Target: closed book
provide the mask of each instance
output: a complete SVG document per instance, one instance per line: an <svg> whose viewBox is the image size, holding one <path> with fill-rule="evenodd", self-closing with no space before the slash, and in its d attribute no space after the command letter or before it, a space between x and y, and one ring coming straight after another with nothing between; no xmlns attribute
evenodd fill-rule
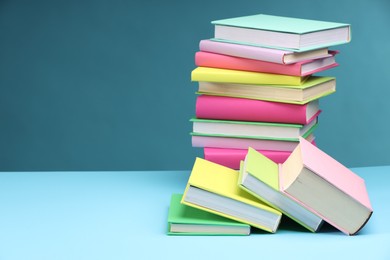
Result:
<svg viewBox="0 0 390 260"><path fill-rule="evenodd" d="M314 213L318 215L331 225L348 235L356 234L369 220L373 212L364 179L363 179L329 155L312 145L304 139L300 139L299 144L289 157L280 167L280 177L281 189L289 196L303 205Z"/></svg>
<svg viewBox="0 0 390 260"><path fill-rule="evenodd" d="M296 104L305 104L336 92L336 80L332 77L325 77L311 76L305 83L299 86L287 85L258 85L238 84L234 84L210 82L199 82L198 94L235 97L269 101Z"/></svg>
<svg viewBox="0 0 390 260"><path fill-rule="evenodd" d="M292 76L266 73L234 70L214 68L204 67L198 67L192 71L191 76L191 81L206 82L229 83L233 83L255 85L263 84L276 85L290 85L299 86L303 84L308 77Z"/></svg>
<svg viewBox="0 0 390 260"><path fill-rule="evenodd" d="M288 196L280 190L279 177L279 169L278 164L267 158L267 157L251 148L249 148L245 160L241 163L239 179L239 187L255 196L267 204L277 209L304 227L313 232L317 231L321 226L323 222L322 218Z"/></svg>
<svg viewBox="0 0 390 260"><path fill-rule="evenodd" d="M168 235L250 235L250 225L242 223L226 218L217 215L212 213L188 206L181 203L182 198L182 194L172 194L168 214Z"/></svg>
<svg viewBox="0 0 390 260"><path fill-rule="evenodd" d="M318 99L303 105L296 104L292 104L251 99L220 96L200 95L196 99L196 107L195 112L197 118L226 120L251 121L283 123L300 124L307 124L316 118L320 113L319 104Z"/></svg>
<svg viewBox="0 0 390 260"><path fill-rule="evenodd" d="M233 137L242 138L262 139L273 140L299 141L300 136L305 138L309 135L313 133L318 124L317 118L309 123L304 125L296 124L275 123L263 122L235 121L203 119L193 118L190 120L193 125L193 130L192 134L198 135L211 136Z"/></svg>
<svg viewBox="0 0 390 260"><path fill-rule="evenodd" d="M194 165L187 183L183 197L181 202L186 205L193 207L244 223L263 230L274 233L278 227L282 216L280 212L268 206L246 192L240 189L237 184L238 178L238 172L229 168L210 162L200 158L196 158Z"/></svg>
<svg viewBox="0 0 390 260"><path fill-rule="evenodd" d="M322 58L328 56L328 48L323 48L302 52L295 52L291 51L268 48L258 46L254 46L224 42L208 40L200 40L199 47L200 51L215 53L244 58L258 60L275 63L282 64L290 64L306 60Z"/></svg>
<svg viewBox="0 0 390 260"><path fill-rule="evenodd" d="M276 140L266 139L240 138L236 137L214 136L198 135L195 133L191 133L191 139L193 147L200 147L202 148L207 147L220 148L243 149L248 149L249 146L257 150L285 151L291 152L295 149L299 142L297 141ZM306 139L311 142L313 142L315 138L313 134L310 134Z"/></svg>
<svg viewBox="0 0 390 260"><path fill-rule="evenodd" d="M285 49L295 51L304 51L326 47L341 44L347 43L351 40L350 28L349 24L287 17L259 14L253 15L219 20L211 22L215 27L215 31L214 35L215 39L230 42L271 47Z"/></svg>
<svg viewBox="0 0 390 260"><path fill-rule="evenodd" d="M238 149L220 148L204 147L204 159L236 170L240 170L240 162L245 159L248 149ZM261 150L257 151L262 154L271 160L276 163L283 163L289 156L292 152L283 151Z"/></svg>
<svg viewBox="0 0 390 260"><path fill-rule="evenodd" d="M257 72L287 75L296 76L300 76L300 77L314 74L338 66L334 57L337 52L331 51L328 57L321 58L313 60L307 60L287 65L268 62L225 55L206 52L196 52L195 57L195 65L202 67L208 67L225 69Z"/></svg>

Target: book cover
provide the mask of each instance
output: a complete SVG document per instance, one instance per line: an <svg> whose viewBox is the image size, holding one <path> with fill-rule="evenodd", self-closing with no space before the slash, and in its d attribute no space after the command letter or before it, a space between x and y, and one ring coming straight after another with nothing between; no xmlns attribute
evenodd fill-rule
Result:
<svg viewBox="0 0 390 260"><path fill-rule="evenodd" d="M272 233L276 232L282 216L280 212L266 205L251 195L239 188L237 184L238 178L238 172L229 168L210 162L200 158L196 158L192 171L190 176L181 202L186 205L210 212L221 216L235 220Z"/></svg>
<svg viewBox="0 0 390 260"><path fill-rule="evenodd" d="M235 83L239 84L260 85L264 84L273 85L288 85L299 86L303 84L308 77L293 76L276 74L264 73L258 72L244 71L224 69L204 67L197 67L192 71L191 76L191 80L194 81L226 83Z"/></svg>
<svg viewBox="0 0 390 260"><path fill-rule="evenodd" d="M323 222L321 217L307 209L303 206L280 191L279 182L279 168L278 164L269 159L260 153L249 147L245 160L240 164L239 186L245 190L269 205L277 209L304 227L313 232L317 231L321 226Z"/></svg>
<svg viewBox="0 0 390 260"><path fill-rule="evenodd" d="M339 23L313 20L260 14L219 20L211 22L215 27L215 39L245 44L250 44L299 51L303 51L341 44L349 42L351 38L350 25L345 23Z"/></svg>
<svg viewBox="0 0 390 260"><path fill-rule="evenodd" d="M211 119L244 121L267 122L301 124L307 124L316 118L321 113L318 100L313 101L303 105L291 104L258 100L250 99L219 96L203 95L198 95L196 101L195 113L197 118Z"/></svg>
<svg viewBox="0 0 390 260"><path fill-rule="evenodd" d="M204 159L236 170L240 170L240 162L244 160L247 153L249 149L236 149L220 148L204 147ZM257 151L262 154L271 160L276 163L283 163L289 156L292 152L283 151L261 150Z"/></svg>
<svg viewBox="0 0 390 260"><path fill-rule="evenodd" d="M364 180L339 162L318 148L301 138L299 144L290 156L280 168L281 174L281 187L284 192L292 198L306 206L309 209L320 216L326 221L344 233L350 235L356 234L369 220L373 212Z"/></svg>
<svg viewBox="0 0 390 260"><path fill-rule="evenodd" d="M312 50L304 52L294 52L285 50L281 50L270 48L266 48L258 46L254 46L224 42L208 40L200 40L199 47L200 51L207 52L215 53L244 58L258 60L275 63L282 64L290 64L305 60L315 59L322 58L328 56L328 48L324 48Z"/></svg>
<svg viewBox="0 0 390 260"><path fill-rule="evenodd" d="M242 223L201 210L181 204L182 194L172 194L168 214L168 230L167 234L172 235L250 235L250 225Z"/></svg>
<svg viewBox="0 0 390 260"><path fill-rule="evenodd" d="M300 76L300 77L314 74L338 66L335 60L335 56L337 52L333 51L326 57L313 60L307 60L288 65L256 60L237 57L201 51L195 53L195 64L200 67L208 67L224 69L248 71L296 76Z"/></svg>
<svg viewBox="0 0 390 260"><path fill-rule="evenodd" d="M231 137L244 138L261 139L276 140L299 141L299 137L306 137L313 133L318 125L318 121L317 118L309 123L304 125L296 124L275 123L265 122L235 121L223 120L203 119L193 118L189 120L193 123L193 130L192 134L196 135L213 136Z"/></svg>
<svg viewBox="0 0 390 260"><path fill-rule="evenodd" d="M237 84L226 83L206 82L198 82L198 94L243 98L276 102L295 104L305 104L336 92L336 80L332 77L325 77L311 76L305 83L299 86L289 85L259 85Z"/></svg>

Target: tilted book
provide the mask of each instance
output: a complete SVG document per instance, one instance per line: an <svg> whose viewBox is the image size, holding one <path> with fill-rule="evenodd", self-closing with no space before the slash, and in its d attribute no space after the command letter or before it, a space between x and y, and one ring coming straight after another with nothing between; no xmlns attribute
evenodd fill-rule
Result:
<svg viewBox="0 0 390 260"><path fill-rule="evenodd" d="M215 28L214 38L218 40L251 45L267 46L268 47L285 49L295 51L304 51L326 47L341 44L347 43L351 40L350 25L348 24L313 20L260 14L226 19L213 21Z"/></svg>
<svg viewBox="0 0 390 260"><path fill-rule="evenodd" d="M182 198L182 194L172 194L168 214L168 235L250 235L250 225L242 223L226 218L217 215L212 213L188 206L181 203Z"/></svg>
<svg viewBox="0 0 390 260"><path fill-rule="evenodd" d="M278 164L272 161L260 153L249 147L245 160L241 163L239 179L239 186L243 189L261 200L267 204L277 209L309 230L313 232L317 231L321 226L323 222L322 218L315 214L299 203L282 192L280 188L279 179L279 171Z"/></svg>
<svg viewBox="0 0 390 260"><path fill-rule="evenodd" d="M282 190L289 196L297 201L335 227L346 234L351 235L356 234L369 220L373 212L364 180L359 176L327 154L303 139L300 139L299 144L286 161L280 167L280 185Z"/></svg>
<svg viewBox="0 0 390 260"><path fill-rule="evenodd" d="M294 76L274 74L257 72L224 69L204 67L198 67L192 71L191 76L191 81L196 81L224 83L233 83L255 85L265 84L272 85L290 85L299 86L303 84L307 78L307 77Z"/></svg>
<svg viewBox="0 0 390 260"><path fill-rule="evenodd" d="M212 119L246 121L271 122L280 123L303 124L307 124L316 118L320 113L319 104L318 99L303 105L274 102L242 98L205 95L198 95L196 101L196 107L195 112L197 118Z"/></svg>
<svg viewBox="0 0 390 260"><path fill-rule="evenodd" d="M238 179L238 172L229 168L210 162L200 158L196 158L192 171L190 176L181 202L187 205L247 224L272 233L276 232L280 222L282 214L278 211L268 206L238 187L237 183Z"/></svg>
<svg viewBox="0 0 390 260"><path fill-rule="evenodd" d="M286 103L297 104L305 104L336 92L336 79L332 77L324 77L312 76L300 86L288 85L259 85L237 84L210 82L199 82L198 87L198 94L235 97Z"/></svg>
<svg viewBox="0 0 390 260"><path fill-rule="evenodd" d="M306 60L322 58L328 56L328 48L323 48L302 52L296 52L263 47L238 44L208 40L200 40L199 47L200 51L215 53L238 57L275 63L282 64L290 64Z"/></svg>
<svg viewBox="0 0 390 260"><path fill-rule="evenodd" d="M206 147L203 149L204 159L212 162L228 167L232 169L239 170L240 168L240 162L245 159L246 154L247 156L248 149L240 149L218 148ZM257 151L276 163L283 163L289 156L292 152L284 151L261 150L257 150Z"/></svg>
<svg viewBox="0 0 390 260"><path fill-rule="evenodd" d="M335 59L336 51L333 51L326 57L311 60L307 60L287 65L268 62L225 55L200 51L195 53L195 65L202 67L208 67L225 69L257 72L287 75L296 76L300 76L300 77L314 74L338 66Z"/></svg>

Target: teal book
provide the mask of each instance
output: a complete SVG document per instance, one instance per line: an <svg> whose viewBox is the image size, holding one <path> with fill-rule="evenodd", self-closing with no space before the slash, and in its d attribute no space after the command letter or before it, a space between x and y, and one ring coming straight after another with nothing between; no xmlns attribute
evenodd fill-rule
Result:
<svg viewBox="0 0 390 260"><path fill-rule="evenodd" d="M213 40L231 42L235 43L281 49L297 52L305 51L327 47L350 42L351 38L351 29L349 24L288 17L277 16L261 14L218 20L211 22L215 27L215 32Z"/></svg>
<svg viewBox="0 0 390 260"><path fill-rule="evenodd" d="M222 217L212 213L208 212L182 204L181 205L182 194L172 194L171 199L168 216L168 235L250 235L250 225L242 223Z"/></svg>

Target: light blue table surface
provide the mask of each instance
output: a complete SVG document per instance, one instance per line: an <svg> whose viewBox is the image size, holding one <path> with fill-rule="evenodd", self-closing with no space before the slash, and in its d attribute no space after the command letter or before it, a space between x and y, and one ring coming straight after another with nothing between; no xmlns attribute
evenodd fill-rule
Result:
<svg viewBox="0 0 390 260"><path fill-rule="evenodd" d="M355 168L351 169L365 179L374 212L372 218L358 235L349 237L327 225L318 233L309 233L290 221L284 222L276 234L258 232L247 237L221 236L166 236L168 206L172 193L183 193L190 171L135 172L0 172L0 259L41 259L207 259L266 259L270 257L277 259L390 259L390 166L377 167Z"/></svg>

